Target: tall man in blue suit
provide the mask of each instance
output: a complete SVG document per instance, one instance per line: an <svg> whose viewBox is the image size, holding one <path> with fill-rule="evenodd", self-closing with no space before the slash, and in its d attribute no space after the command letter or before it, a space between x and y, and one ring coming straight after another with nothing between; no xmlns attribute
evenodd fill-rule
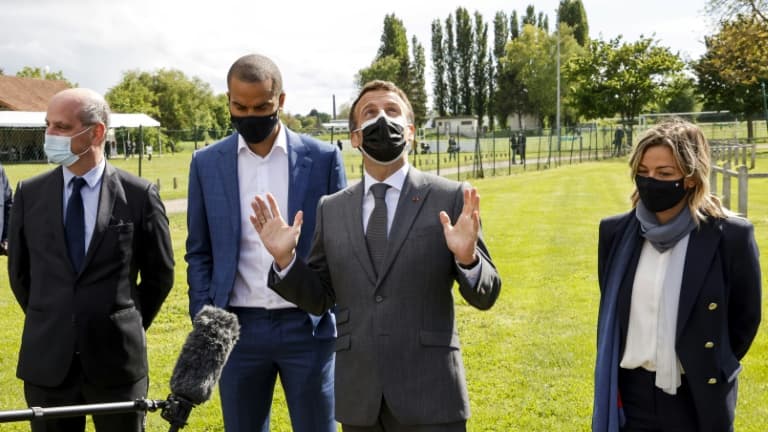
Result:
<svg viewBox="0 0 768 432"><path fill-rule="evenodd" d="M311 315L281 297L268 287L267 279L272 259L249 221L251 199L268 192L275 196L282 211L293 217L299 210L305 214L302 241L296 246L296 255L303 257L308 255L317 204L321 197L345 188L346 180L340 153L336 147L293 132L278 120L285 101L281 73L275 64L264 56L252 54L240 58L231 67L227 76L229 107L236 133L195 153L191 163L189 185L187 254L190 313L193 317L206 303L225 308L237 314L241 325L240 338L222 372L220 390L225 428L229 432L268 432L273 389L278 374L284 389L294 432L335 432L333 387L335 320L330 310L321 311L321 316Z"/></svg>

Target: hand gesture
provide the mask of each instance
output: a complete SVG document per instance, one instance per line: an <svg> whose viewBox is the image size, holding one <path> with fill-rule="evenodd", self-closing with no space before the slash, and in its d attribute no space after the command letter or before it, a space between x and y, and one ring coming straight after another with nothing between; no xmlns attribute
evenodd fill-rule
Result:
<svg viewBox="0 0 768 432"><path fill-rule="evenodd" d="M441 211L439 216L444 229L444 233L449 250L453 253L456 260L461 264L467 266L474 264L477 260L476 249L480 224L479 219L479 202L480 198L477 192L476 188L464 189L464 202L462 211L454 225L451 224L450 218L445 211Z"/></svg>
<svg viewBox="0 0 768 432"><path fill-rule="evenodd" d="M250 221L260 236L263 244L267 250L273 257L278 268L283 269L292 261L298 241L303 220L303 211L298 211L291 226L287 225L280 212L277 202L272 194L266 193L267 202L260 195L255 197L251 204L254 213L250 217Z"/></svg>

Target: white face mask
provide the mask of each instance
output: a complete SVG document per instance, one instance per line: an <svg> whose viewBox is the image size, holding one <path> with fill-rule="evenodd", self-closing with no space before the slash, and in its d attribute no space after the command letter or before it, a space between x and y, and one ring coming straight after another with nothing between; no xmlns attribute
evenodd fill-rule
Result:
<svg viewBox="0 0 768 432"><path fill-rule="evenodd" d="M72 139L84 133L92 128L90 125L89 127L78 133L72 136L64 136L45 134L44 150L49 162L68 167L78 161L81 156L90 151L90 145L86 150L79 154L75 154L71 152L71 143Z"/></svg>

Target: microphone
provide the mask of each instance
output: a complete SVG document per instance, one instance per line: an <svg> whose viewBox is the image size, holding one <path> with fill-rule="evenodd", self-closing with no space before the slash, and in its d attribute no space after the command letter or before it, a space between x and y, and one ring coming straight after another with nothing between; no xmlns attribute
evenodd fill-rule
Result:
<svg viewBox="0 0 768 432"><path fill-rule="evenodd" d="M160 415L171 424L170 432L174 432L185 426L192 408L208 400L220 378L221 372L239 336L240 326L236 315L216 307L205 305L193 319L193 329L187 337L176 363L170 382L171 393Z"/></svg>

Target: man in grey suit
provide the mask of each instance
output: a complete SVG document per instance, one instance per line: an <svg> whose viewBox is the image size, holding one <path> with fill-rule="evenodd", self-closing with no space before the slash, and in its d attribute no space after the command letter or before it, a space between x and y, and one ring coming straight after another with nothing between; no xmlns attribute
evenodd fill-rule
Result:
<svg viewBox="0 0 768 432"><path fill-rule="evenodd" d="M252 205L254 212L250 219L275 261L269 285L284 298L315 314L336 304L338 334L335 384L336 417L345 432L396 431L400 432L465 431L470 409L454 314L452 286L458 280L459 291L466 301L481 310L491 308L500 293L501 281L480 234L479 199L476 189L419 171L407 163L407 148L415 133L412 107L406 95L391 82L373 81L365 85L352 106L350 118L351 145L362 152L365 171L364 181L320 200L310 258L304 263L295 253L302 222L302 213L297 213L291 226L286 224L272 195L257 196Z"/></svg>

